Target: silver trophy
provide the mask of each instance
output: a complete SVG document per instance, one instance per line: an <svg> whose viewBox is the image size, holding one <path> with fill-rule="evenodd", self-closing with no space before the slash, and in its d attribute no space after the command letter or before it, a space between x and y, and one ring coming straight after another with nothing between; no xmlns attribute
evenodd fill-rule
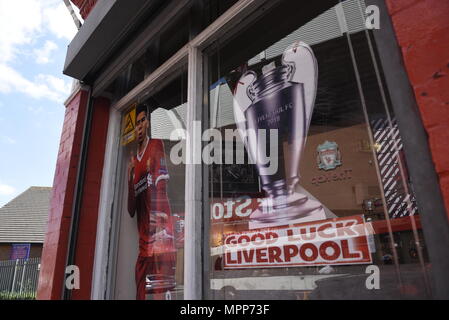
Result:
<svg viewBox="0 0 449 320"><path fill-rule="evenodd" d="M304 149L313 111L317 87L317 63L312 50L307 44L300 42L292 45L285 50L282 57L281 65L277 66L273 63L263 66L261 77L252 71L248 71L240 78L234 93L234 114L238 130L250 157L257 167L262 186L269 197L262 200L259 208L250 215L250 228L281 225L323 219L327 218L322 204L299 186L300 177L299 166ZM269 167L262 154L271 148L277 148L278 158L277 169L274 173L268 171ZM273 129L278 131L278 141L269 141L269 131ZM267 132L262 140L260 134L261 130ZM277 142L277 146L269 145Z"/></svg>

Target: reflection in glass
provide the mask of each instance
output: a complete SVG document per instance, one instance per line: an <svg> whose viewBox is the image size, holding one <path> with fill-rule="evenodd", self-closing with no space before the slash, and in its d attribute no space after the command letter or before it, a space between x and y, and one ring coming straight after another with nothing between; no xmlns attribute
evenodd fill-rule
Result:
<svg viewBox="0 0 449 320"><path fill-rule="evenodd" d="M209 125L223 133L226 129L245 131L251 129L278 129L280 140L296 141L278 148L280 166L276 174L264 174L265 166L256 163L259 140L251 140L244 134L237 137L234 146L245 146L245 164L213 164L209 168L210 237L211 261L210 283L211 297L229 299L415 299L431 297L427 277L431 270L422 233L418 207L412 193L400 136L388 99L382 99L383 84L377 76L382 70L375 70L375 57L370 48L370 35L364 30L363 1L349 0L314 17L304 24L296 20L287 2L283 2L244 31L245 35L258 34L261 28L271 28L265 37L254 37L249 45L243 45L239 34L233 40L219 45L210 55ZM319 66L315 102L308 116L298 116L291 112L280 113L268 124L270 111L277 110L288 104L277 96L293 90L282 77L288 75L282 55L289 46L300 41L309 44ZM321 204L324 214L309 220L297 221L289 219L255 219L269 198L286 197L289 193L288 185L295 185L297 179L300 192ZM299 218L288 200L271 203L271 212L284 209L287 215ZM365 284L371 270L379 270L381 287L373 290ZM295 150L301 150L295 162L297 176L284 165ZM275 22L269 17L281 15L285 18ZM245 176L251 177L253 183L243 184ZM298 99L297 105L307 106L305 100ZM304 71L304 64L298 71Z"/></svg>

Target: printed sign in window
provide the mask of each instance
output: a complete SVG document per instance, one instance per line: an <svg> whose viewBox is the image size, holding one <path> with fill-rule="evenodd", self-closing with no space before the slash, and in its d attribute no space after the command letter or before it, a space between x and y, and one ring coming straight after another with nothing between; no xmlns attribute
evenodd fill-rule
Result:
<svg viewBox="0 0 449 320"><path fill-rule="evenodd" d="M362 215L342 218L325 220L318 223L309 223L274 229L267 229L256 231L227 234L224 240L225 269L296 266L359 264L372 263L370 248L368 238L369 230L365 225L364 219Z"/></svg>
<svg viewBox="0 0 449 320"><path fill-rule="evenodd" d="M24 259L29 259L31 245L29 244L12 244L12 248L10 260Z"/></svg>

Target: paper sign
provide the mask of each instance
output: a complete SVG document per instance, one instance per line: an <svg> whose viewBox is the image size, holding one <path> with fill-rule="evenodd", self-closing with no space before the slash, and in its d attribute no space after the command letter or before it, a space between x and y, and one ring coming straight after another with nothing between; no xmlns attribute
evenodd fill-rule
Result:
<svg viewBox="0 0 449 320"><path fill-rule="evenodd" d="M122 136L121 134L122 145L126 145L131 142L134 141L135 137L136 112L136 104L134 104L130 110L124 114L124 116L122 122Z"/></svg>
<svg viewBox="0 0 449 320"><path fill-rule="evenodd" d="M12 260L23 259L27 259L29 258L31 245L29 244L12 244L12 249L10 259Z"/></svg>

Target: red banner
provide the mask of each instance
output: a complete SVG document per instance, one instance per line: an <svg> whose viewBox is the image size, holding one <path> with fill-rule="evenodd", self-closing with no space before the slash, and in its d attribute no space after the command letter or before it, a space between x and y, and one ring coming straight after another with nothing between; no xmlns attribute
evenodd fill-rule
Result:
<svg viewBox="0 0 449 320"><path fill-rule="evenodd" d="M274 229L258 230L249 232L231 233L225 236L223 245L225 260L225 269L296 266L304 266L346 264L363 264L372 263L368 240L369 228L366 226L362 215L318 221L320 222L300 224L290 227L285 227Z"/></svg>

